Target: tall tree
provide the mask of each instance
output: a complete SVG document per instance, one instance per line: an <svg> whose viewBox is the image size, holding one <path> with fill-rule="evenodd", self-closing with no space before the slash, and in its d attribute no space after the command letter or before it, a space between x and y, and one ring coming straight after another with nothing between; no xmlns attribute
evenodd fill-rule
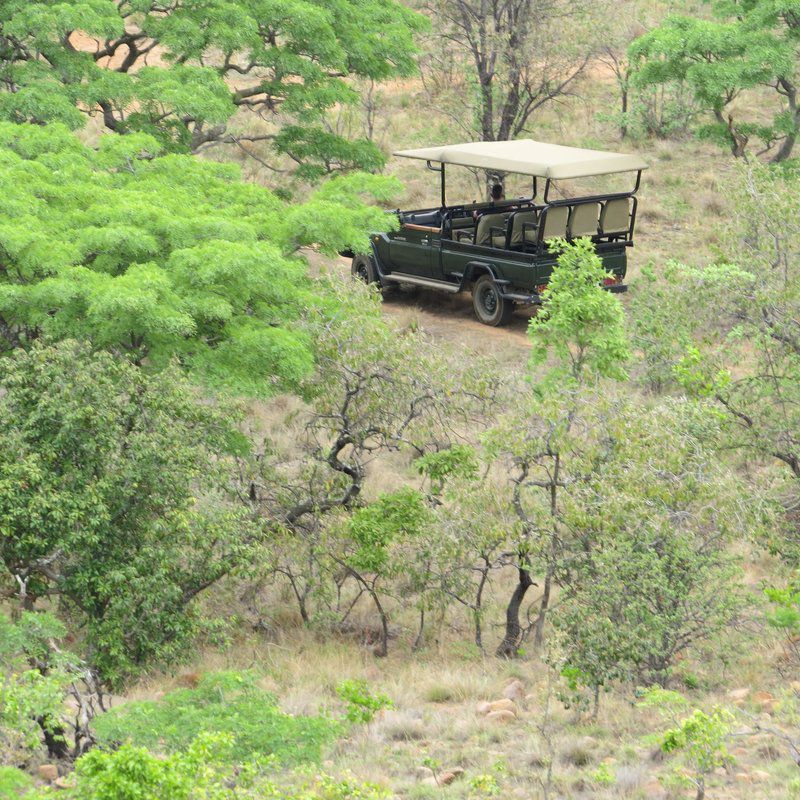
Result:
<svg viewBox="0 0 800 800"><path fill-rule="evenodd" d="M600 382L604 378L622 378L628 354L620 301L601 287L606 274L590 240L582 239L571 245L564 244L549 284L540 313L531 322L532 366L548 364L546 375L516 397L511 409L489 434L489 451L506 466L509 478L510 502L520 525L509 561L517 571L518 579L506 610L505 635L497 651L498 656L515 657L524 635L521 619L521 607L537 573L544 574L534 635L535 645L541 644L552 591L568 563L575 536L564 520L564 497L595 472L607 449L603 433L610 410Z"/></svg>
<svg viewBox="0 0 800 800"><path fill-rule="evenodd" d="M698 102L713 118L714 122L702 131L727 142L734 156L743 157L754 139L762 142L758 155L769 153L776 163L791 156L800 128L800 104L798 76L800 61L800 4L795 0L774 3L757 0L718 0L714 4L716 19L670 16L658 27L637 39L628 50L636 70L635 81L640 85L682 83L689 86ZM748 118L738 112L739 99L749 98L773 116L764 122L760 115Z"/></svg>
<svg viewBox="0 0 800 800"><path fill-rule="evenodd" d="M381 154L366 140L349 142L328 132L320 123L327 109L358 100L347 79L352 76L379 81L414 71L413 35L425 20L394 0L207 0L187 2L152 0L93 0L65 3L54 0L8 0L0 8L0 119L44 123L58 120L74 128L82 126L86 114L98 116L106 128L120 133L143 131L157 136L165 147L185 152L220 143L235 143L256 139L270 142L274 149L302 164L309 175L354 166L373 169L382 163ZM230 122L239 108L267 121L279 112L285 124L278 130L254 130Z"/></svg>
<svg viewBox="0 0 800 800"><path fill-rule="evenodd" d="M303 204L288 204L266 189L240 181L237 168L179 155L150 159L160 149L157 141L146 134L103 136L98 151L87 147L61 125L34 126L0 123L0 330L4 347L26 345L38 338L81 337L100 347L126 353L134 362L156 368L176 356L187 369L206 383L245 393L263 395L297 387L313 368L316 343L300 324L304 317L337 311L320 285L308 279L305 261L295 253L301 245L316 243L328 254L349 246L362 250L368 246L368 232L390 225L389 215L364 203L372 191L384 196L397 185L392 179L360 174L335 177Z"/></svg>
<svg viewBox="0 0 800 800"><path fill-rule="evenodd" d="M179 656L195 628L194 598L238 565L250 547L250 533L239 504L226 498L225 467L233 453L242 453L244 441L233 427L232 417L199 400L178 371L171 369L152 377L126 360L90 351L86 346L67 341L51 347L36 345L30 351L19 350L5 361L0 402L0 584L3 594L30 611L53 601L84 630L85 657L102 679L113 685L153 663L168 663Z"/></svg>
<svg viewBox="0 0 800 800"><path fill-rule="evenodd" d="M534 114L545 105L569 94L590 58L584 48L582 52L575 32L588 11L581 3L563 3L558 0L430 0L427 6L433 16L436 33L455 45L455 58L468 69L470 77L467 88L468 114L464 114L464 90L459 91L451 115L470 138L477 137L484 141L499 141L517 138L526 130ZM447 109L447 96L441 99Z"/></svg>

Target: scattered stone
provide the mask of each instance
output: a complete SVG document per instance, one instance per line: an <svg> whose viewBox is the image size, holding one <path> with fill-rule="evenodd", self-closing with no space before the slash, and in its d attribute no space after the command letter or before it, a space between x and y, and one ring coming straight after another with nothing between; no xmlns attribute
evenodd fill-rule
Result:
<svg viewBox="0 0 800 800"><path fill-rule="evenodd" d="M75 784L70 775L64 777L59 777L53 782L53 786L57 789L61 790L65 790L74 788Z"/></svg>
<svg viewBox="0 0 800 800"><path fill-rule="evenodd" d="M735 778L738 782L743 783L752 783L752 777L747 773L741 772L735 773Z"/></svg>
<svg viewBox="0 0 800 800"><path fill-rule="evenodd" d="M714 774L720 777L727 777L728 773L727 770L723 767L718 767L714 770Z"/></svg>
<svg viewBox="0 0 800 800"><path fill-rule="evenodd" d="M484 716L491 711L491 705L488 701L484 701L477 704L475 711L477 715Z"/></svg>
<svg viewBox="0 0 800 800"><path fill-rule="evenodd" d="M425 766L417 766L415 769L415 775L419 780L423 780L432 776L432 771L429 767Z"/></svg>
<svg viewBox="0 0 800 800"><path fill-rule="evenodd" d="M525 688L523 684L519 679L514 680L506 686L503 692L503 697L516 702L524 702L526 698Z"/></svg>
<svg viewBox="0 0 800 800"><path fill-rule="evenodd" d="M800 694L800 680L792 680L789 685L792 691L796 693L796 694Z"/></svg>
<svg viewBox="0 0 800 800"><path fill-rule="evenodd" d="M753 780L758 781L769 781L771 778L771 774L763 770L755 770L751 773Z"/></svg>
<svg viewBox="0 0 800 800"><path fill-rule="evenodd" d="M515 714L511 711L505 710L490 711L486 716L486 719L495 722L506 724L515 721L517 718Z"/></svg>
<svg viewBox="0 0 800 800"><path fill-rule="evenodd" d="M50 783L54 782L59 776L57 766L52 764L43 764L38 767L38 772L39 778Z"/></svg>
<svg viewBox="0 0 800 800"><path fill-rule="evenodd" d="M422 779L420 783L427 786L432 786L439 787L436 779L432 774L428 777Z"/></svg>
<svg viewBox="0 0 800 800"><path fill-rule="evenodd" d="M525 696L525 701L526 705L529 705L533 703L536 699L535 695L531 693Z"/></svg>
<svg viewBox="0 0 800 800"><path fill-rule="evenodd" d="M437 776L439 784L443 786L449 785L452 783L462 775L464 770L461 768L455 768L441 773Z"/></svg>
<svg viewBox="0 0 800 800"><path fill-rule="evenodd" d="M748 696L749 696L751 689L744 687L746 688L741 688L732 690L728 692L728 698L732 701L737 705L741 705Z"/></svg>
<svg viewBox="0 0 800 800"><path fill-rule="evenodd" d="M489 703L489 712L486 713L501 711L508 711L516 715L517 707L513 700L505 698Z"/></svg>

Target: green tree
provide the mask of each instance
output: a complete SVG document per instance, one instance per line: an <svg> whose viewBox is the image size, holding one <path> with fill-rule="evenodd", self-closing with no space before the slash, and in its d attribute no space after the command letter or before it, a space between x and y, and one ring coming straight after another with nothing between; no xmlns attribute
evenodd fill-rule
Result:
<svg viewBox="0 0 800 800"><path fill-rule="evenodd" d="M569 245L564 243L539 313L531 322L529 334L533 344L530 366L548 365L544 376L531 374L528 389L517 392L510 412L489 432L487 441L489 454L503 463L508 472L511 494L509 502L518 519L519 529L512 562L519 576L507 608L505 635L497 651L500 656L514 657L523 637L519 611L529 588L534 585L533 570L541 568L545 576L533 640L540 646L554 581L574 538L562 521L563 495L592 472L602 449L603 431L609 411L600 380L622 378L628 354L623 312L619 299L602 288L606 273L590 241L583 239Z"/></svg>
<svg viewBox="0 0 800 800"><path fill-rule="evenodd" d="M800 38L800 5L794 0L777 3L761 2L757 0L715 0L713 20L671 15L659 26L635 40L628 51L636 69L634 80L638 85L683 84L689 87L700 107L712 115L715 122L705 128L704 132L728 143L734 156L745 156L751 139L761 140L764 152L771 152L773 161L782 161L790 157L800 128L800 107L798 103L798 73ZM768 120L735 118L733 107L738 100L750 97L761 107L767 90Z"/></svg>
<svg viewBox="0 0 800 800"><path fill-rule="evenodd" d="M726 709L716 706L708 713L696 708L686 716L679 716L688 712L689 705L684 697L678 693L654 688L645 693L639 706L656 708L664 716L672 721L674 727L667 730L660 736L660 746L664 752L677 754L682 764L689 769L690 775L677 774L676 778L679 783L687 782L696 788L695 800L705 800L706 777L731 760L726 744L732 732L733 715Z"/></svg>
<svg viewBox="0 0 800 800"><path fill-rule="evenodd" d="M190 152L212 144L259 140L269 142L275 151L299 163L307 176L355 166L372 170L382 166L383 157L368 140L348 141L329 132L321 123L328 108L358 101L349 79L353 77L379 81L414 72L413 34L421 29L424 19L394 0L288 0L208 0L204 2L164 3L153 0L93 0L65 3L54 0L8 0L0 9L0 118L16 122L61 122L74 129L82 126L87 114L99 118L107 129L118 133L147 132L172 151ZM245 120L279 114L282 125L253 127ZM251 113L240 121L231 119L238 110Z"/></svg>
<svg viewBox="0 0 800 800"><path fill-rule="evenodd" d="M758 514L742 501L747 491L719 462L715 446L719 439L719 420L712 410L685 399L641 407L622 403L606 426L607 449L593 475L567 494L563 516L566 528L578 531L580 546L574 549L558 607L553 615L563 669L575 688L582 685L594 693L596 712L600 689L615 681L667 683L673 662L693 646L722 633L739 615L746 602L741 587L741 570L729 547L734 538L753 533Z"/></svg>
<svg viewBox="0 0 800 800"><path fill-rule="evenodd" d="M364 251L369 230L386 228L390 216L361 202L374 193L384 196L398 185L391 179L356 174L330 180L304 204L289 205L264 188L241 182L236 168L178 155L148 160L146 154L160 151L154 139L146 135L104 136L97 151L87 147L60 125L37 126L2 123L0 127L0 330L5 347L26 346L34 339L75 337L88 340L96 347L125 353L136 363L157 369L176 357L199 381L238 392L263 395L297 387L314 369L315 343L302 326L304 318L341 312L339 307L307 276L305 262L296 254L299 247L315 243L327 254L349 247Z"/></svg>
<svg viewBox="0 0 800 800"><path fill-rule="evenodd" d="M249 550L249 533L240 507L226 500L225 478L232 452L242 452L243 440L232 426L236 418L198 400L178 371L170 368L151 378L131 363L68 341L53 347L35 346L29 351L18 351L5 361L0 404L0 558L3 568L2 581L26 610L35 608L39 600L58 600L63 613L84 630L86 659L104 680L115 686L146 665L177 659L196 628L193 598L235 568Z"/></svg>

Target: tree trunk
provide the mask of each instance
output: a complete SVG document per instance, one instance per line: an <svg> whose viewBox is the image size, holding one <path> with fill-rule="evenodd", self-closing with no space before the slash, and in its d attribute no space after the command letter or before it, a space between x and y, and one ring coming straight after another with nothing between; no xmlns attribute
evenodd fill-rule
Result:
<svg viewBox="0 0 800 800"><path fill-rule="evenodd" d="M70 752L67 743L63 726L59 723L49 717L42 716L37 718L37 722L42 731L49 758L65 760L70 758Z"/></svg>
<svg viewBox="0 0 800 800"><path fill-rule="evenodd" d="M548 565L544 583L543 591L538 615L535 623L534 632L534 649L539 650L543 644L544 628L546 619L546 615L548 610L552 584L552 566Z"/></svg>
<svg viewBox="0 0 800 800"><path fill-rule="evenodd" d="M520 620L520 609L525 596L529 588L534 584L527 569L520 567L518 571L518 582L508 605L506 613L506 626L505 635L496 652L497 657L506 658L517 658L522 631Z"/></svg>

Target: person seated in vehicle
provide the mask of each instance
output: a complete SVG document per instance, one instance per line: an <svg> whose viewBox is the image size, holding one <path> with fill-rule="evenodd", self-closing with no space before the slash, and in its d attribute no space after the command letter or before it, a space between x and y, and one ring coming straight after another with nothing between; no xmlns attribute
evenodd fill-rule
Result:
<svg viewBox="0 0 800 800"><path fill-rule="evenodd" d="M503 184L498 182L498 183L493 184L490 190L490 200L489 207L492 207L505 199L504 189ZM486 210L486 207L473 210L473 219L477 219L479 214Z"/></svg>

